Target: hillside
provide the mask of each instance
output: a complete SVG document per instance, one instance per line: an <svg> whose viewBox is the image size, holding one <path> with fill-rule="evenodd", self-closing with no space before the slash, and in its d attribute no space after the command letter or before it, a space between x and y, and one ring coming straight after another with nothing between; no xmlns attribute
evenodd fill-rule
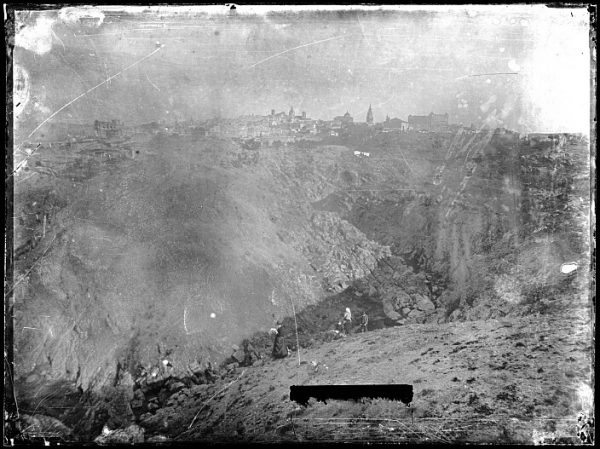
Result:
<svg viewBox="0 0 600 449"><path fill-rule="evenodd" d="M262 365L234 369L223 379L207 388L203 385L182 389L171 397L171 404L141 418L139 423L151 434L155 432L180 440L191 440L308 441L375 441L531 443L534 431L571 435L581 403L577 390L590 382L591 346L581 343L589 340L589 318L581 308L578 312L542 317L529 317L513 320L494 320L434 325L410 325L354 335L300 352L300 366L295 353L282 361L268 361ZM403 404L377 399L360 403L333 401L326 404L312 402L306 409L289 401L289 385L366 384L371 383L408 383L414 385L415 397L409 411ZM566 334L556 331L565 328L576 330Z"/></svg>
<svg viewBox="0 0 600 449"><path fill-rule="evenodd" d="M91 406L76 406L66 416L65 422L81 433L84 429L80 414L101 416L109 430L98 442L218 441L223 442L342 442L489 443L530 444L544 438L549 442L576 442L575 433L578 411L591 405L590 391L592 346L589 311L586 307L574 307L567 297L562 297L551 314L524 318L441 324L415 324L354 334L335 341L321 342L281 360L273 360L266 354L251 366L223 368L212 382L200 381L195 377L174 378L167 374L154 378L142 376L135 381L126 373L111 390L115 399ZM306 408L289 401L289 386L295 385L367 384L374 383L408 383L414 386L414 399L410 406L381 399L358 401L330 401L325 404L311 400ZM131 407L116 399L132 388ZM101 434L97 424L94 435ZM130 411L127 419L123 406Z"/></svg>
<svg viewBox="0 0 600 449"><path fill-rule="evenodd" d="M85 440L99 434L105 422L115 429L136 421L151 433L178 434L198 401L176 396L183 407L170 411L169 392L158 385L151 415L133 380L145 369L169 359L172 383L190 384L190 375L212 365L232 370L231 348L247 339L265 355L271 343L267 331L278 318L297 336L303 365L293 371L294 358L248 369L243 375L256 390L251 397L240 395L235 412L223 410L223 435L232 435L232 425L250 428L245 414L258 399L273 408L273 421L291 411L279 403L292 380L303 382L313 361L326 364L331 377L320 368L318 382L412 382L420 386L415 412L434 413L428 418L471 412L481 415L504 404L492 387L512 385L540 385L541 373L533 373L533 355L556 388L545 404L534 402L543 392L528 390L516 400L528 418L572 419L574 390L590 380L587 323L589 312L589 159L581 142L527 146L511 133L455 134L410 133L395 135L344 136L329 144L312 143L251 149L236 141L196 136L135 136L131 141L42 146L28 161L28 168L15 177L15 363L17 396L24 413L58 418ZM355 317L367 310L373 332L330 342L331 331L345 307L351 307ZM443 380L448 373L475 389L471 399L442 409L460 382ZM205 400L242 372L213 383L187 388ZM526 339L527 330L539 325L550 348ZM483 341L493 334L499 338L452 352L453 343ZM558 375L559 360L574 364L569 378ZM384 378L355 377L378 365ZM552 333L551 328L568 329L574 317L580 320L575 332ZM462 372L471 361L483 373L482 378ZM507 429L511 441L523 441L524 430ZM162 417L175 414L174 425L156 427ZM373 404L355 410L359 414L389 405ZM562 264L572 262L577 269L570 273L561 272ZM219 418L219 406L213 404L204 412ZM210 437L201 425L190 437ZM265 383L263 375L274 376L275 390ZM370 157L355 157L353 150L369 151ZM387 356L377 356L365 347L371 346ZM520 370L509 368L514 357ZM455 437L473 440L474 433ZM296 336L288 342L297 351Z"/></svg>

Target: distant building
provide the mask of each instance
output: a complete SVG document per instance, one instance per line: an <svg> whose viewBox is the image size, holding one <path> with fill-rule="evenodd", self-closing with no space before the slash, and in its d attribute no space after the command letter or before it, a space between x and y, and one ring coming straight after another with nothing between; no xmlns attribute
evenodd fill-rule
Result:
<svg viewBox="0 0 600 449"><path fill-rule="evenodd" d="M353 124L353 117L348 113L350 112L346 112L343 116L335 116L333 120L330 128L337 129Z"/></svg>
<svg viewBox="0 0 600 449"><path fill-rule="evenodd" d="M289 115L284 112L282 112L276 113L274 109L272 109L269 118L269 122L270 126L275 127L279 125L288 121Z"/></svg>
<svg viewBox="0 0 600 449"><path fill-rule="evenodd" d="M370 125L374 124L373 123L373 115L371 105L369 105L369 107L366 118L366 123Z"/></svg>
<svg viewBox="0 0 600 449"><path fill-rule="evenodd" d="M432 111L429 115L425 116L417 116L409 115L408 119L408 123L411 128L416 130L425 131L442 131L448 128L448 114L434 114Z"/></svg>
<svg viewBox="0 0 600 449"><path fill-rule="evenodd" d="M114 120L108 121L101 121L95 120L94 125L94 129L97 136L103 138L121 137L123 134L123 124L121 121L112 119Z"/></svg>
<svg viewBox="0 0 600 449"><path fill-rule="evenodd" d="M434 114L432 111L429 116L431 121L431 131L443 131L447 129L449 116L448 113L442 114Z"/></svg>
<svg viewBox="0 0 600 449"><path fill-rule="evenodd" d="M391 119L388 116L383 124L383 132L402 131L407 131L409 128L409 123L399 118L395 118Z"/></svg>

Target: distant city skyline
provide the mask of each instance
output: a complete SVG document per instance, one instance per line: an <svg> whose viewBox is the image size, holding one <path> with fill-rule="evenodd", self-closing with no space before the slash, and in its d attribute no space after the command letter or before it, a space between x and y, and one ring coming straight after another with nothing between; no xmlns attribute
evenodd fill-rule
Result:
<svg viewBox="0 0 600 449"><path fill-rule="evenodd" d="M164 120L204 120L215 117L226 118L288 110L290 106L314 118L329 119L347 111L358 121L364 121L370 103L375 122L383 122L387 115L405 120L411 115L448 112L450 122L510 128L520 132L588 132L590 111L589 17L585 8L548 8L542 5L484 6L369 8L327 11L265 12L265 6L255 15L242 13L244 5L234 14L214 14L215 7L150 8L146 10L123 7L79 7L17 13L14 58L17 73L22 73L23 99L15 109L15 138L24 138L52 115L52 121L85 123L98 119L119 119L133 124Z"/></svg>

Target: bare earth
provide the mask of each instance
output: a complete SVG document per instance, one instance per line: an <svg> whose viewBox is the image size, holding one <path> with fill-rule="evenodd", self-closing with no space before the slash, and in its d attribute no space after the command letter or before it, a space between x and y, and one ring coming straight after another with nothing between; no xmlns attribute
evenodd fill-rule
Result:
<svg viewBox="0 0 600 449"><path fill-rule="evenodd" d="M300 353L300 366L296 352L285 360L269 360L256 366L236 369L215 384L196 386L173 394L170 406L157 410L156 415L143 415L141 422L148 432L166 435L177 440L298 441L482 442L531 443L540 436L565 438L574 441L576 419L581 403L577 390L582 383L590 381L591 352L588 315L583 309L576 313L505 320L494 320L441 324L416 324L357 334ZM289 385L366 384L372 383L408 383L414 386L414 401L410 406L379 399L356 402L332 401L327 404L312 402L305 409L289 400Z"/></svg>

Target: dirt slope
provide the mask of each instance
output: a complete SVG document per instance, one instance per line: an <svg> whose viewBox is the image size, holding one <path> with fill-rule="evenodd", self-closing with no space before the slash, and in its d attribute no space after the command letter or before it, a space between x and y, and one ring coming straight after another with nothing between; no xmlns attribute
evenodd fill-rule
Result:
<svg viewBox="0 0 600 449"><path fill-rule="evenodd" d="M16 248L22 248L23 257L17 261L18 275L30 274L16 289L16 364L19 376L37 372L53 378L72 379L85 389L102 385L115 374L118 362L130 370L168 354L181 365L198 359L220 361L236 342L258 330L267 330L275 319L325 298L326 290L346 288L352 280L364 277L388 249L366 238L364 234L332 213L315 210L310 205L329 182L327 168L336 164L341 148L322 152L319 161L300 174L302 159L297 166L281 157L258 162L259 152L245 150L232 141L172 136L148 140L134 158L121 158L119 162L87 160L89 151L43 148L29 163L55 167L55 176L33 173L33 178L16 185L16 216L30 217L33 223L17 222ZM60 151L76 161L57 168ZM59 207L51 210L45 205L56 196ZM77 179L74 164L83 166L83 176ZM27 242L36 240L38 246L29 251ZM44 226L41 222L44 213L49 218Z"/></svg>
<svg viewBox="0 0 600 449"><path fill-rule="evenodd" d="M560 301L565 312L539 317L525 317L513 320L490 320L438 325L416 324L358 334L300 351L300 366L296 353L283 360L270 360L248 367L234 369L214 384L181 389L169 399L170 405L142 416L139 422L146 430L146 435L161 434L178 440L237 441L349 441L482 442L531 443L535 432L566 436L573 435L576 416L582 405L577 389L591 381L591 351L589 330L589 310L569 306L567 301ZM379 399L361 403L333 401L326 404L313 402L306 409L289 401L289 385L365 384L370 383L408 383L414 386L415 398L409 410L402 404Z"/></svg>
<svg viewBox="0 0 600 449"><path fill-rule="evenodd" d="M589 206L584 145L549 145L547 148L528 148L510 139L484 135L435 135L409 133L393 138L375 136L359 148L370 151L369 159L352 155L353 145L299 145L251 150L239 142L197 136L158 136L130 143L140 153L117 145L109 152L92 142L89 148L44 148L30 160L33 173L17 178L15 206L17 275L22 276L15 290L15 334L18 396L25 413L41 413L61 420L87 438L98 434L105 422L121 428L144 413L149 398L139 397L133 380L143 365L158 364L167 357L176 372L167 389L162 389L151 410L156 413L138 421L151 432L165 430L162 420L176 402L193 409L189 394L169 390L190 384L189 370L206 368L208 360L220 361L247 337L264 353L271 343L266 332L279 317L289 331L295 331L294 309L297 312L298 338L304 362L324 362L337 377L348 374L359 377L380 364L389 379L368 380L387 383L416 364L431 386L449 372L483 371L485 381L466 406L444 395L460 382L442 383L423 413L440 414L443 404L483 414L517 394L512 379L524 372L525 381L539 386L542 372L555 372L550 364L541 372L530 373L538 351L555 365L561 359L578 363L563 391L579 387L588 360L570 354L560 339L546 348L530 341L510 347L511 331L523 339L529 326L553 326L563 332L543 339L561 338L590 297L585 208ZM337 345L345 358L327 356L321 345L346 306L356 315L367 309L374 329L403 324L406 328L381 331L381 355L365 349L368 345L357 336ZM290 359L268 366L261 375L253 366L243 377L256 373L256 394L282 398L288 379L272 374L281 387L258 382L270 373L269 366L285 367L283 376L307 375L312 367L302 364L298 372ZM532 400L521 405L540 412L534 417L570 417L572 397L549 396L547 407ZM247 418L211 405L203 413L235 417L236 432L247 435ZM207 399L228 383L193 387L198 399ZM483 341L481 328L499 336L485 344L448 347L458 341ZM455 329L453 341L436 346L425 334L443 340L447 329ZM271 424L286 414L280 402L264 402L275 411ZM575 261L580 267L570 274L561 273L561 263ZM488 390L494 385L510 385L499 399ZM419 356L400 345L414 338ZM259 399L253 396L237 397L248 406ZM586 338L578 334L578 350L587 347ZM476 320L479 324L447 324L457 320ZM466 377L469 386L478 385L476 375ZM177 410L181 423L189 411ZM226 424L224 435L231 436L231 424Z"/></svg>

